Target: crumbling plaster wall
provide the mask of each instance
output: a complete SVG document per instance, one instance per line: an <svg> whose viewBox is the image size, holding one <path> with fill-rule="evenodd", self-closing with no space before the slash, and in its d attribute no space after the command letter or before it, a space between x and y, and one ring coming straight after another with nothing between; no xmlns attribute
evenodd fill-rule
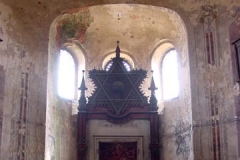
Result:
<svg viewBox="0 0 240 160"><path fill-rule="evenodd" d="M45 122L46 98L46 88L48 43L48 33L51 22L63 11L69 9L92 5L119 3L132 3L147 4L169 8L176 11L184 21L187 27L188 32L190 73L191 77L192 108L193 118L194 148L194 159L212 159L212 155L211 126L207 124L211 121L209 97L210 92L216 95L217 101L214 103L219 107L220 113L220 120L228 122L221 124L221 131L222 153L223 159L237 159L238 155L237 151L238 147L236 126L235 121L231 122L235 114L234 94L238 94L238 90L234 90L234 84L232 78L232 73L228 29L229 25L234 19L233 15L239 7L239 0L226 1L224 0L214 0L210 1L204 0L200 1L190 0L176 0L166 1L162 0L158 1L153 0L147 1L143 0L137 1L119 1L117 2L109 0L105 1L90 1L84 0L80 2L64 0L60 2L56 0L50 1L26 1L2 0L0 4L1 9L0 22L1 31L0 36L4 41L0 43L0 64L4 69L4 98L0 104L3 122L2 133L1 152L1 159L9 159L12 155L12 159L15 159L17 151L11 146L15 146L18 129L14 129L17 125L19 113L19 106L21 94L21 83L22 72L29 75L29 81L28 107L27 116L32 127L28 126L28 135L27 147L31 146L31 150L26 155L34 157L28 159L43 159L44 151L44 137L45 127L43 126ZM217 43L218 57L219 62L217 66L212 67L206 65L204 43L203 25L200 21L202 10L202 6L207 4L216 5L218 10L218 17L216 20L216 32L217 38L215 42ZM176 147L168 153L181 151L181 142L182 136L176 139ZM61 113L59 108L56 117L60 116L71 112L65 107L69 105L64 103L64 108ZM174 125L177 133L184 124L179 123ZM67 115L64 124L71 124L69 115ZM50 115L55 115L54 109ZM38 139L35 135L40 135ZM59 122L57 126L61 126ZM60 142L55 143L60 145ZM68 159L66 157L61 159ZM179 159L182 159L179 155Z"/></svg>
<svg viewBox="0 0 240 160"><path fill-rule="evenodd" d="M194 144L194 156L196 160L214 159L214 139L212 127L212 120L217 120L219 124L220 134L215 136L220 138L219 150L221 159L238 159L238 140L236 126L236 114L234 98L236 94L240 94L233 81L232 61L231 59L229 35L229 25L233 22L235 14L239 7L239 1L214 1L210 3L194 3L195 12L188 9L191 13L190 19L194 28L195 44L196 50L195 48L196 64L195 74L190 75L195 77L193 83L193 85L197 87L193 94L193 100L196 102L193 105L193 122ZM210 24L213 29L214 35L215 63L214 65L207 63L207 51L205 38L205 32L204 28L206 24L202 23L200 18L204 15L204 11L201 5L216 5L217 15L216 19L212 17L212 23ZM218 109L218 115L212 115L212 108Z"/></svg>
<svg viewBox="0 0 240 160"><path fill-rule="evenodd" d="M3 70L3 75L0 80L3 87L0 93L4 93L1 97L2 99L0 103L1 113L0 117L1 121L1 154L0 159L16 159L19 157L23 157L26 159L37 159L42 160L44 157L44 151L45 123L46 103L47 57L41 50L33 50L33 45L39 46L33 42L27 45L22 41L25 41L24 36L25 34L14 17L12 8L0 2L0 36L3 41L0 44L0 65Z"/></svg>

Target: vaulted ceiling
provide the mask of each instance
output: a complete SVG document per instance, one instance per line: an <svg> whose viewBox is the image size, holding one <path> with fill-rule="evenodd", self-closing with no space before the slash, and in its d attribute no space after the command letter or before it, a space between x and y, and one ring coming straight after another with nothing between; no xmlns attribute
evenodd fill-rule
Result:
<svg viewBox="0 0 240 160"><path fill-rule="evenodd" d="M57 0L31 0L33 1L25 0L1 0L11 11L11 15L9 18L9 26L8 35L12 37L17 42L27 47L29 51L33 52L36 50L45 52L48 45L48 37L50 26L54 19L64 12L75 8L79 8L88 6L91 13L94 19L87 31L86 40L84 46L90 52L97 54L97 51L105 52L112 49L105 46L115 46L116 40L120 40L123 47L131 52L133 49L136 52L143 49L143 44L145 49L153 48L156 43L162 39L166 38L175 39L178 33L183 27L181 20L173 10L184 11L186 16L188 12L194 12L198 11L194 17L189 17L190 20L195 21L200 15L199 11L202 5L209 3L205 1L185 0L172 0L168 1L162 0L157 1L153 0L148 1L146 0L130 0L117 2L113 0L97 0L93 1L83 0L79 1ZM231 6L231 2L220 1L214 0L214 4L227 3ZM99 46L99 44L106 49L105 51L100 48L94 46ZM106 4L117 4L115 5L104 5ZM160 7L153 7L155 6L162 6ZM127 44L123 41L128 42Z"/></svg>
<svg viewBox="0 0 240 160"><path fill-rule="evenodd" d="M109 52L115 49L116 45L116 41L120 40L120 45L121 49L132 54L133 55L140 54L146 59L149 57L144 57L153 51L154 47L162 40L167 39L173 42L183 36L185 32L183 24L180 17L173 11L165 8L159 7L150 6L142 5L137 5L119 4L117 5L105 5L95 6L87 8L92 19L91 23L87 28L86 32L78 34L84 34L84 40L81 35L77 37L78 40L80 36L80 43L84 47L85 51L95 57ZM56 29L59 23L60 23L65 19L73 19L73 17L79 18L82 8L75 10L70 10L59 16L52 26L51 31ZM77 29L81 31L81 27ZM51 34L49 36L57 36Z"/></svg>

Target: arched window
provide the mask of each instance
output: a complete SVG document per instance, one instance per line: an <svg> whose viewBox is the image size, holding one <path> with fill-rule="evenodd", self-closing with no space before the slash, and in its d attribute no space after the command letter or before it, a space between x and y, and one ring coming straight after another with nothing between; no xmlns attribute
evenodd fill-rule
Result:
<svg viewBox="0 0 240 160"><path fill-rule="evenodd" d="M131 70L131 66L130 65L127 61L123 61L124 66L128 72L129 71Z"/></svg>
<svg viewBox="0 0 240 160"><path fill-rule="evenodd" d="M124 65L127 71L131 71L134 67L134 62L133 57L130 56L130 53L122 53L122 51L120 57L124 59L123 61L123 65ZM109 71L109 70L112 66L112 58L116 56L116 54L114 50L113 53L112 51L110 55L109 53L106 57L105 56L102 62L102 68L107 71Z"/></svg>
<svg viewBox="0 0 240 160"><path fill-rule="evenodd" d="M59 56L58 76L58 95L63 98L70 99L74 99L75 95L76 85L76 66L73 58L71 54L65 50L61 50Z"/></svg>
<svg viewBox="0 0 240 160"><path fill-rule="evenodd" d="M179 88L178 71L178 67L177 54L176 50L172 49L173 50L168 51L164 57L162 63L161 69L162 73L162 83L163 99L166 100L172 99L178 97L179 93Z"/></svg>
<svg viewBox="0 0 240 160"><path fill-rule="evenodd" d="M131 69L131 65L127 62L129 61L123 60L123 62L122 60L123 64L127 71L131 71L132 67ZM112 66L113 62L111 59L106 65L105 68L106 71L109 71Z"/></svg>
<svg viewBox="0 0 240 160"><path fill-rule="evenodd" d="M105 68L106 71L109 71L112 66L113 62L112 60L108 62Z"/></svg>

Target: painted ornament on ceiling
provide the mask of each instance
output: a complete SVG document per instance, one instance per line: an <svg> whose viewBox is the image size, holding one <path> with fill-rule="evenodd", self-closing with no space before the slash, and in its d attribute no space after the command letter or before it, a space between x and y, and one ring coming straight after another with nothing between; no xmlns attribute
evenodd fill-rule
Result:
<svg viewBox="0 0 240 160"><path fill-rule="evenodd" d="M85 8L78 9L74 12L71 10L67 12L62 13L65 14L67 14L66 18L63 19L58 22L57 27L56 43L60 46L69 40L77 40L81 43L84 43L86 36L87 35L85 35L88 28L93 21L93 18L90 13L89 9L85 7Z"/></svg>

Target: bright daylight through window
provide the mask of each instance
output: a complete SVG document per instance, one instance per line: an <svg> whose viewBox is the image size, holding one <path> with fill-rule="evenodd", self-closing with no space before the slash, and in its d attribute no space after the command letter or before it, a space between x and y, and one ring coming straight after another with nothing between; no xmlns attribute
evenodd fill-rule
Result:
<svg viewBox="0 0 240 160"><path fill-rule="evenodd" d="M58 95L63 98L70 99L74 99L75 87L76 87L75 78L76 69L74 60L70 53L64 50L61 50L60 53L59 58L58 75Z"/></svg>
<svg viewBox="0 0 240 160"><path fill-rule="evenodd" d="M131 71L131 67L129 63L125 60L123 60L123 64L127 71ZM105 68L106 71L109 71L112 66L113 62L111 59L107 64Z"/></svg>
<svg viewBox="0 0 240 160"><path fill-rule="evenodd" d="M176 50L170 50L165 56L162 63L162 77L163 95L163 99L166 100L172 99L178 97L179 93L179 88L178 67L177 54Z"/></svg>

